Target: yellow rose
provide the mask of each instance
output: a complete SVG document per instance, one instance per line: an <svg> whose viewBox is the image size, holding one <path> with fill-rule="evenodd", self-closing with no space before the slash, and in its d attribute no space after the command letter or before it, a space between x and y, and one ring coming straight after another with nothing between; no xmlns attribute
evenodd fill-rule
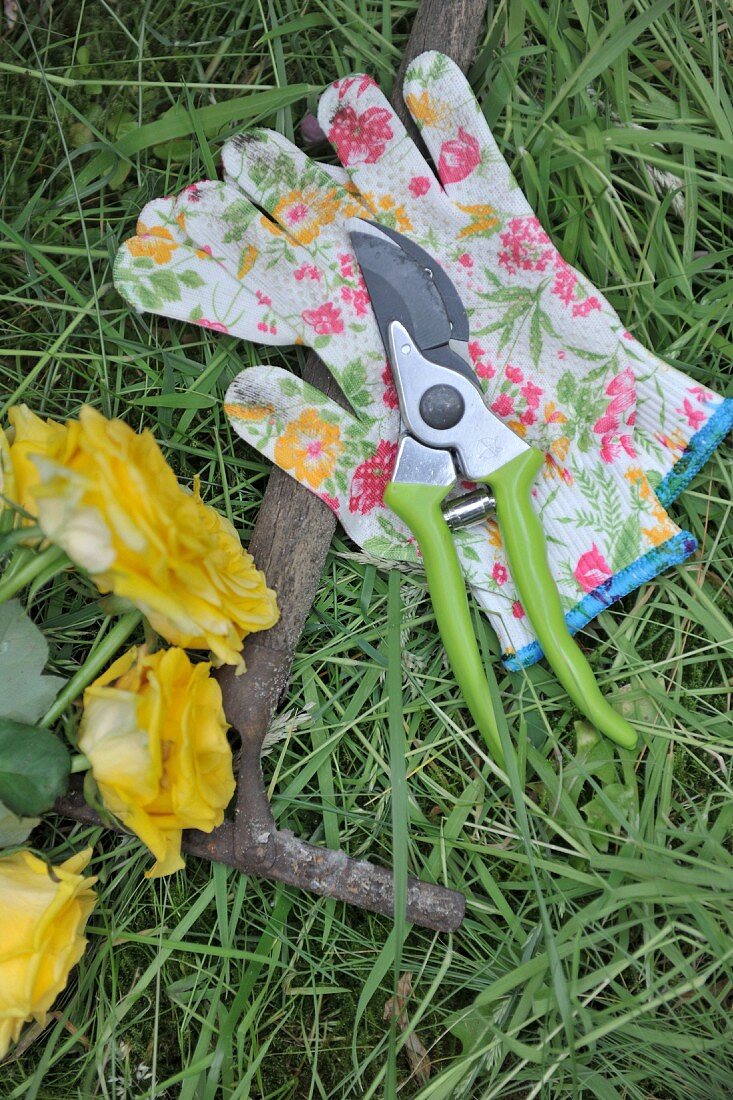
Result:
<svg viewBox="0 0 733 1100"><path fill-rule="evenodd" d="M157 860L148 877L167 875L185 866L180 854L182 829L193 827L208 833L221 823L235 787L231 750L226 737L227 727L219 684L211 677L209 663L193 665L183 650L174 648L150 654L135 647L117 661L84 692L84 711L79 730L79 748L89 759L104 805L146 844Z"/></svg>
<svg viewBox="0 0 733 1100"><path fill-rule="evenodd" d="M31 455L48 456L63 452L68 433L66 427L51 420L43 421L24 405L12 407L7 415L12 428L6 433L0 429L0 495L17 504L28 513L34 515L38 512L32 490L39 484L39 472Z"/></svg>
<svg viewBox="0 0 733 1100"><path fill-rule="evenodd" d="M22 405L9 411L14 430L2 467L11 467L7 493L37 517L44 534L90 574L101 592L112 592L137 606L166 640L178 645L210 649L219 661L244 667L240 653L244 637L250 632L270 628L278 619L277 601L229 522L201 501L197 487L192 494L180 485L149 430L138 434L120 420L108 420L90 407L82 407L78 419L61 424L41 420Z"/></svg>
<svg viewBox="0 0 733 1100"><path fill-rule="evenodd" d="M0 1059L18 1038L25 1021L34 1019L43 1024L53 1002L66 985L69 973L84 952L86 941L83 934L87 920L96 902L93 886L97 879L81 875L93 853L89 847L53 869L27 850L0 858Z"/></svg>

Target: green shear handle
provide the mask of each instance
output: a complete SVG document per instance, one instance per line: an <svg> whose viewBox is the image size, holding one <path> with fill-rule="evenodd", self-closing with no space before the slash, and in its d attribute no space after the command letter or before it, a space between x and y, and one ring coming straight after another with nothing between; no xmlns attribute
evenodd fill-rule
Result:
<svg viewBox="0 0 733 1100"><path fill-rule="evenodd" d="M631 749L636 746L637 736L631 725L614 710L602 694L588 662L568 631L558 592L548 566L543 528L531 504L531 490L535 477L543 463L543 456L538 450L531 449L511 460L487 478L496 501L496 513L512 579L547 660L570 697L599 730L620 746Z"/></svg>
<svg viewBox="0 0 733 1100"><path fill-rule="evenodd" d="M590 666L568 631L557 590L548 565L542 527L531 505L531 487L544 458L541 453L533 448L513 459L485 479L490 484L496 501L496 511L512 577L524 608L550 664L570 697L598 729L619 745L629 749L636 746L636 733L627 721L614 711L601 693ZM414 534L420 547L436 619L445 649L466 703L496 762L503 766L503 755L490 694L471 621L465 585L453 538L440 507L448 491L447 487L390 481L385 492L385 502Z"/></svg>
<svg viewBox="0 0 733 1100"><path fill-rule="evenodd" d="M440 505L451 487L390 481L385 490L384 501L414 534L420 548L432 603L441 638L466 704L494 759L503 769L504 758L490 694L471 619L465 584L452 534L443 516Z"/></svg>

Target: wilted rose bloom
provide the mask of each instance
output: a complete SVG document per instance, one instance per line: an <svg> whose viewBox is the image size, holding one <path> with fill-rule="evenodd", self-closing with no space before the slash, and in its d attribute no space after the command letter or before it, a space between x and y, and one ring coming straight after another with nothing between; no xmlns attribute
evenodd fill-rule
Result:
<svg viewBox="0 0 733 1100"><path fill-rule="evenodd" d="M0 1059L18 1038L25 1022L34 1019L44 1025L48 1011L66 984L70 971L83 954L86 943L84 932L87 920L96 902L93 886L97 879L81 875L93 853L91 847L53 868L27 850L0 857Z"/></svg>
<svg viewBox="0 0 733 1100"><path fill-rule="evenodd" d="M146 844L157 860L148 878L169 874L185 866L181 855L181 832L187 827L209 832L221 823L235 787L231 750L226 736L227 724L223 710L221 690L207 663L193 665L182 649L174 648L150 654L132 647L84 692L84 710L79 733L79 746L90 762L105 807Z"/></svg>
<svg viewBox="0 0 733 1100"><path fill-rule="evenodd" d="M77 564L88 571L100 591L126 598L146 615L154 629L172 644L210 649L219 661L244 667L240 653L244 637L250 632L270 628L278 619L277 601L230 523L202 501L196 487L192 493L181 487L149 430L137 434L121 420L108 420L89 406L81 407L79 419L60 424L40 419L23 405L9 410L12 431L5 437L2 465L6 495L36 516L44 534Z"/></svg>

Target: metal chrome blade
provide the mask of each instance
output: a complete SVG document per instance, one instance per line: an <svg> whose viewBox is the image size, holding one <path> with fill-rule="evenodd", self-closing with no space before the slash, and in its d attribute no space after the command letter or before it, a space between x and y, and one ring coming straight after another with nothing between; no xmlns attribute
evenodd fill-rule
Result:
<svg viewBox="0 0 733 1100"><path fill-rule="evenodd" d="M467 355L468 319L457 291L448 277L427 252L396 231L387 229L373 222L363 221L364 229L352 231L350 236L367 288L385 348L389 349L389 325L396 320L410 332L418 346L447 369L459 373L478 387L478 382Z"/></svg>
<svg viewBox="0 0 733 1100"><path fill-rule="evenodd" d="M355 231L350 234L355 253L363 275L385 347L388 347L388 328L392 321L399 320L413 336L417 344L425 350L447 344L451 337L451 325L441 297L432 279L401 247L379 233Z"/></svg>
<svg viewBox="0 0 733 1100"><path fill-rule="evenodd" d="M404 235L395 230L371 220L368 224L387 236L396 244L422 268L427 272L441 297L451 328L451 341L468 342L470 335L469 319L459 293L450 278L431 254Z"/></svg>

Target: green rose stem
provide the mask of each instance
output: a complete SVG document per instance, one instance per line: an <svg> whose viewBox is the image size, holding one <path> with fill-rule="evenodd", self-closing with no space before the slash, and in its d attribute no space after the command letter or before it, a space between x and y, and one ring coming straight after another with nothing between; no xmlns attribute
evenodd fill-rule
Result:
<svg viewBox="0 0 733 1100"><path fill-rule="evenodd" d="M72 774L80 773L86 771L91 767L91 763L87 757L82 753L72 755L71 760L71 765L70 770Z"/></svg>
<svg viewBox="0 0 733 1100"><path fill-rule="evenodd" d="M143 617L141 612L134 610L122 616L77 672L67 683L41 721L41 725L49 727L58 719L68 705L74 701L111 660L122 645L141 623Z"/></svg>
<svg viewBox="0 0 733 1100"><path fill-rule="evenodd" d="M48 580L56 572L70 564L67 556L61 548L52 544L40 552L23 550L14 557L0 581L0 604L4 603L25 587L44 574ZM30 552L28 561L24 560Z"/></svg>

